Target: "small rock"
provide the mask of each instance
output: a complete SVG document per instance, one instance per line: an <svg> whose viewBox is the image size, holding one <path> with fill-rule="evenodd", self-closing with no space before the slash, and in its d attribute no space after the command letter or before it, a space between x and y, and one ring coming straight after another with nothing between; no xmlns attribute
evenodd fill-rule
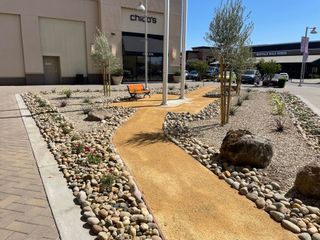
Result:
<svg viewBox="0 0 320 240"><path fill-rule="evenodd" d="M312 240L320 240L320 233L316 233L312 235Z"/></svg>
<svg viewBox="0 0 320 240"><path fill-rule="evenodd" d="M102 231L103 231L103 228L101 226L97 225L93 225L92 227L92 231L96 234L97 234Z"/></svg>
<svg viewBox="0 0 320 240"><path fill-rule="evenodd" d="M102 208L99 212L99 216L104 219L105 218L109 215L107 210L103 209Z"/></svg>
<svg viewBox="0 0 320 240"><path fill-rule="evenodd" d="M287 220L282 220L282 226L287 229L293 232L294 233L300 233L301 231L299 227L293 223Z"/></svg>
<svg viewBox="0 0 320 240"><path fill-rule="evenodd" d="M158 236L152 236L152 238L150 239L155 240L163 240Z"/></svg>
<svg viewBox="0 0 320 240"><path fill-rule="evenodd" d="M258 199L258 195L253 193L248 193L246 196L248 199L254 202Z"/></svg>
<svg viewBox="0 0 320 240"><path fill-rule="evenodd" d="M100 222L98 218L94 217L90 217L87 219L87 223L93 226L94 225L100 224L98 223Z"/></svg>
<svg viewBox="0 0 320 240"><path fill-rule="evenodd" d="M247 195L249 192L247 187L244 187L240 189L239 193L242 195Z"/></svg>
<svg viewBox="0 0 320 240"><path fill-rule="evenodd" d="M311 240L312 239L309 233L302 233L298 235L299 239L302 240Z"/></svg>
<svg viewBox="0 0 320 240"><path fill-rule="evenodd" d="M320 214L320 212L319 208L310 206L307 206L307 208L311 214Z"/></svg>
<svg viewBox="0 0 320 240"><path fill-rule="evenodd" d="M97 236L99 240L109 240L110 234L111 233L103 232L99 232L98 236Z"/></svg>
<svg viewBox="0 0 320 240"><path fill-rule="evenodd" d="M150 228L149 227L146 223L142 223L140 226L140 227L142 231L146 231Z"/></svg>
<svg viewBox="0 0 320 240"><path fill-rule="evenodd" d="M258 198L255 203L256 203L257 208L260 209L261 209L265 207L265 200L262 198Z"/></svg>
<svg viewBox="0 0 320 240"><path fill-rule="evenodd" d="M286 216L282 213L277 211L271 211L269 212L272 218L278 222L281 222L285 217Z"/></svg>

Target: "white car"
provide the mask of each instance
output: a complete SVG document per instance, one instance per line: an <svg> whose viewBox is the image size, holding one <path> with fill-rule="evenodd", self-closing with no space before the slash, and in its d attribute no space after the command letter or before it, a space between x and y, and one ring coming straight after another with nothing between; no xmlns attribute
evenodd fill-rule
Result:
<svg viewBox="0 0 320 240"><path fill-rule="evenodd" d="M286 73L280 73L280 76L285 77L288 82L289 79L289 75Z"/></svg>

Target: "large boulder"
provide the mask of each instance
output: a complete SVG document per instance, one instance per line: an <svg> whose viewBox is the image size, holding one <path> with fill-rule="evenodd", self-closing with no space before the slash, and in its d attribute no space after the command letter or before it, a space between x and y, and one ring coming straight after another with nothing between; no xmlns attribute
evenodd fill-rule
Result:
<svg viewBox="0 0 320 240"><path fill-rule="evenodd" d="M260 168L264 168L269 165L273 156L273 147L271 141L263 137L257 136L246 130L230 130L227 134L223 141L220 151L221 158L226 160L237 166L248 166Z"/></svg>
<svg viewBox="0 0 320 240"><path fill-rule="evenodd" d="M108 112L104 110L93 110L89 112L87 118L84 120L89 121L100 121L108 119L111 119L112 117L112 113Z"/></svg>
<svg viewBox="0 0 320 240"><path fill-rule="evenodd" d="M298 191L304 195L308 197L317 198L315 199L320 199L320 161L316 161L307 165L301 169L300 170L297 174L295 182L295 186Z"/></svg>

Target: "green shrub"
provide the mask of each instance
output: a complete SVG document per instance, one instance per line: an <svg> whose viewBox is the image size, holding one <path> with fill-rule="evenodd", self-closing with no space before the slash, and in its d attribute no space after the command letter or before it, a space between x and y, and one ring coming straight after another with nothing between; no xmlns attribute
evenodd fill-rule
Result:
<svg viewBox="0 0 320 240"><path fill-rule="evenodd" d="M84 107L82 108L83 114L87 115L88 114L92 111L92 108L89 106Z"/></svg>
<svg viewBox="0 0 320 240"><path fill-rule="evenodd" d="M246 94L243 98L243 100L249 100L250 99L250 95L248 94Z"/></svg>
<svg viewBox="0 0 320 240"><path fill-rule="evenodd" d="M86 97L83 101L83 103L87 103L87 104L91 103L91 101L89 97Z"/></svg>
<svg viewBox="0 0 320 240"><path fill-rule="evenodd" d="M74 153L79 154L83 152L84 148L84 144L80 143L76 143L72 145L72 149Z"/></svg>
<svg viewBox="0 0 320 240"><path fill-rule="evenodd" d="M90 164L98 164L102 162L102 159L94 154L93 153L89 153L87 156L87 159Z"/></svg>
<svg viewBox="0 0 320 240"><path fill-rule="evenodd" d="M278 80L278 87L280 88L284 88L286 83L287 79L283 77L280 77Z"/></svg>
<svg viewBox="0 0 320 240"><path fill-rule="evenodd" d="M240 107L241 105L242 107L243 102L243 98L242 97L238 97L236 105Z"/></svg>
<svg viewBox="0 0 320 240"><path fill-rule="evenodd" d="M38 104L39 107L46 107L47 106L47 102L43 99L39 97L37 97L36 100Z"/></svg>
<svg viewBox="0 0 320 240"><path fill-rule="evenodd" d="M110 191L114 183L116 182L117 178L114 174L110 173L106 174L102 177L102 178L100 182L101 186L102 189L104 190L108 190Z"/></svg>
<svg viewBox="0 0 320 240"><path fill-rule="evenodd" d="M124 72L122 68L116 68L116 69L112 71L112 75L115 76L123 76Z"/></svg>
<svg viewBox="0 0 320 240"><path fill-rule="evenodd" d="M233 106L230 108L229 114L232 116L234 116L236 114L237 110L237 108Z"/></svg>
<svg viewBox="0 0 320 240"><path fill-rule="evenodd" d="M61 109L62 108L67 106L68 102L66 101L61 101L60 104Z"/></svg>
<svg viewBox="0 0 320 240"><path fill-rule="evenodd" d="M64 135L69 134L72 130L72 129L66 126L62 126L62 130L63 134L66 134Z"/></svg>
<svg viewBox="0 0 320 240"><path fill-rule="evenodd" d="M66 89L62 91L64 92L62 93L67 97L65 98L70 98L72 95L72 90L70 89Z"/></svg>
<svg viewBox="0 0 320 240"><path fill-rule="evenodd" d="M275 115L283 115L285 111L285 104L283 100L281 98L277 93L272 93L271 96L272 96L272 100L274 105L274 107L273 111Z"/></svg>

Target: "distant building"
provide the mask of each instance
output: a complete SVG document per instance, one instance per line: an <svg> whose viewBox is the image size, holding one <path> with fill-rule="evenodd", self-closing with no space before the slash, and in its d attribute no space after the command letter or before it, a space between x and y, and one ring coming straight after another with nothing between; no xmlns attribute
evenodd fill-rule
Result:
<svg viewBox="0 0 320 240"><path fill-rule="evenodd" d="M260 45L255 45L251 46L254 56L257 62L263 59L267 61L273 60L280 64L281 64L282 68L281 72L287 72L291 78L300 78L301 65L302 61L302 55L300 52L300 41L295 43L284 43L280 44ZM320 41L314 41L309 43L309 56L307 62L306 67L305 78L320 78ZM213 63L215 60L213 57L210 47L204 46L199 47L194 47L192 51L188 51L187 56L187 61L191 62L197 59L203 60L209 63Z"/></svg>

